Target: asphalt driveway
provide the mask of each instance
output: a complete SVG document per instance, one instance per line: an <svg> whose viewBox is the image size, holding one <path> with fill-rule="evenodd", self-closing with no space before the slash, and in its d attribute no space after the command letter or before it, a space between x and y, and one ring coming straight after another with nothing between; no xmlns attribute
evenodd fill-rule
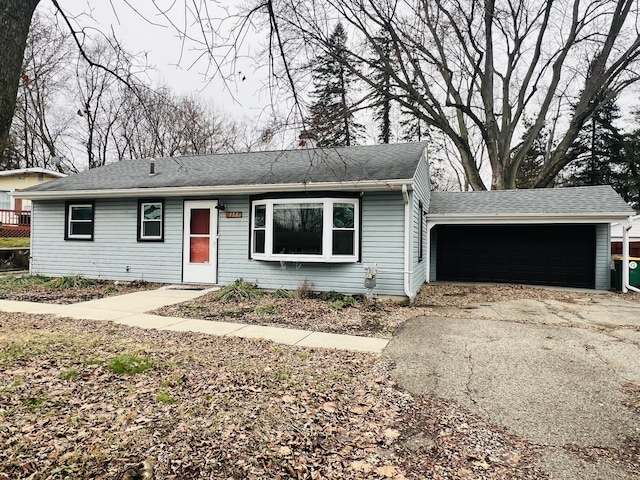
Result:
<svg viewBox="0 0 640 480"><path fill-rule="evenodd" d="M413 394L432 394L455 402L512 433L544 447L538 462L551 479L631 479L639 476L640 416L640 304L601 294L594 294L587 298L575 302L518 300L468 306L464 308L446 307L438 313L450 316L419 317L405 323L396 333L386 350L396 365L394 376L400 386ZM609 450L628 453L628 461L612 460L608 455L592 456L580 453Z"/></svg>

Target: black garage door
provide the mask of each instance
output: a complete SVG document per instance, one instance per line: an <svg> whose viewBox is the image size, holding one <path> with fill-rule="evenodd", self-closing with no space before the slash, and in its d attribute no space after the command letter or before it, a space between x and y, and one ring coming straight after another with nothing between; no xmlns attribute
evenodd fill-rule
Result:
<svg viewBox="0 0 640 480"><path fill-rule="evenodd" d="M436 280L510 283L595 288L595 225L509 225L463 226L440 225L435 228L437 245Z"/></svg>

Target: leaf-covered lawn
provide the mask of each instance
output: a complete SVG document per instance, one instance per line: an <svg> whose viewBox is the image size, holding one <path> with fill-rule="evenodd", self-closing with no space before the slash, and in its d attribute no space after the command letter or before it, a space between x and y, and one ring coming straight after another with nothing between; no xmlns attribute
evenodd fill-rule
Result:
<svg viewBox="0 0 640 480"><path fill-rule="evenodd" d="M98 479L139 478L145 468L155 479L230 479L539 478L526 442L505 435L446 402L425 398L416 400L395 388L389 379L387 362L373 355L328 350L284 347L265 341L139 329L108 323L0 313L0 478L23 479L91 478Z"/></svg>

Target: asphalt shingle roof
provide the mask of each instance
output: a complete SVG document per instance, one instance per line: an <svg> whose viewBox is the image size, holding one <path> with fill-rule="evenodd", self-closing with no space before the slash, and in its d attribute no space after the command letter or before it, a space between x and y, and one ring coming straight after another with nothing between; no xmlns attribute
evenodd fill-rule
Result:
<svg viewBox="0 0 640 480"><path fill-rule="evenodd" d="M58 180L25 189L30 192L62 192L69 191L180 187L291 184L337 182L349 182L412 179L425 149L426 143L407 143L333 148L223 154L155 159L155 175L149 175L149 159L126 160L89 170Z"/></svg>
<svg viewBox="0 0 640 480"><path fill-rule="evenodd" d="M538 189L493 191L451 192L433 192L431 197L429 214L457 215L478 215L540 214L561 215L623 213L633 215L634 211L610 186L596 186Z"/></svg>

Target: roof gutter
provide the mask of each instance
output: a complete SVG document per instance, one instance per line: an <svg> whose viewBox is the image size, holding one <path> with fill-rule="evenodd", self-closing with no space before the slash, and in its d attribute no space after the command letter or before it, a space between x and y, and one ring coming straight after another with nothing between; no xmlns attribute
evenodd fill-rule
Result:
<svg viewBox="0 0 640 480"><path fill-rule="evenodd" d="M307 192L332 190L341 191L351 191L356 190L361 192L394 190L402 185L402 189L413 189L413 179L403 180L390 180L343 182L324 182L242 185L202 186L174 187L161 187L117 189L70 190L62 191L16 191L11 194L15 197L32 200L74 199L89 198L125 198L150 196L165 197L219 195L233 195L266 193L275 191L282 192Z"/></svg>
<svg viewBox="0 0 640 480"><path fill-rule="evenodd" d="M615 220L622 221L626 221L630 218L628 212L613 212L607 213L602 212L598 213L586 213L582 214L566 213L544 213L500 214L433 214L428 214L428 221L433 224L481 224L501 222L525 224L532 223L540 223L543 221L547 223L565 223L568 219L573 223L610 223Z"/></svg>

